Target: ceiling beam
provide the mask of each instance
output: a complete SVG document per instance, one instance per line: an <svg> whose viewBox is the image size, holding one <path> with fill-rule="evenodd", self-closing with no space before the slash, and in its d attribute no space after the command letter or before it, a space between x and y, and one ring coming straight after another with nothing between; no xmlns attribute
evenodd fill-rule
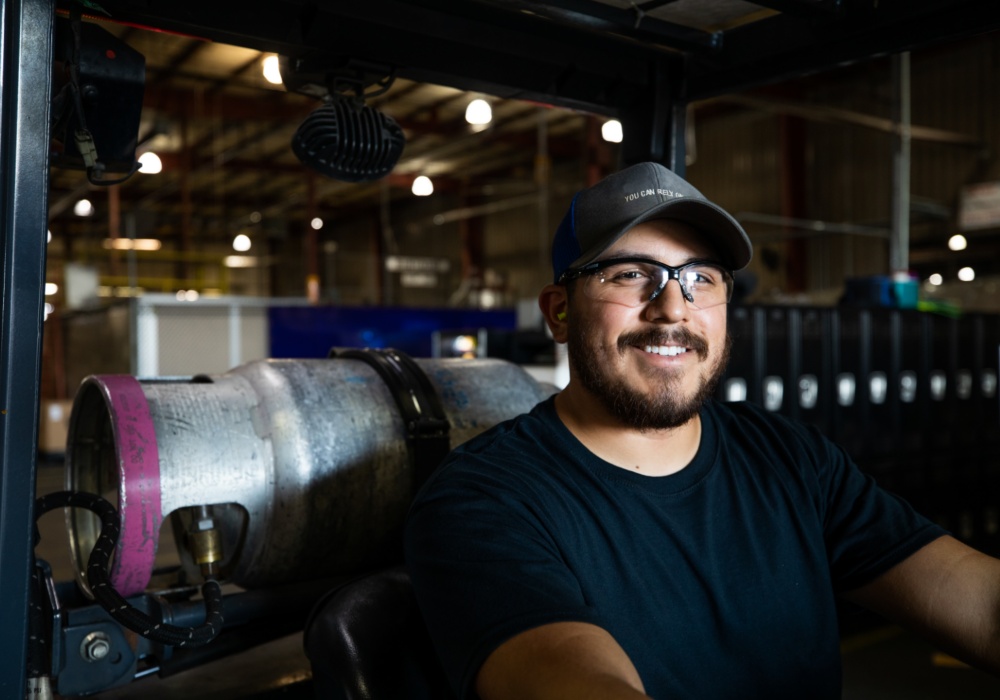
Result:
<svg viewBox="0 0 1000 700"><path fill-rule="evenodd" d="M616 35L575 30L534 15L506 11L475 2L455 2L451 0L368 0L361 2L275 0L254 5L251 12L243 0L148 0L140 4L129 0L101 0L112 20L194 35L213 40L291 56L329 56L332 62L347 57L394 67L399 77L507 97L515 97L605 114L614 114L618 102L630 100L649 84L648 60L669 50Z"/></svg>
<svg viewBox="0 0 1000 700"><path fill-rule="evenodd" d="M843 12L843 0L749 0L752 4L777 11L790 16L801 17L827 17Z"/></svg>
<svg viewBox="0 0 1000 700"><path fill-rule="evenodd" d="M710 57L692 57L687 66L686 99L692 100L702 99L835 68L845 64L958 39L1000 29L1000 13L995 0L880 0L876 3L852 3L834 20L824 22L781 14L725 32L724 51Z"/></svg>
<svg viewBox="0 0 1000 700"><path fill-rule="evenodd" d="M697 53L717 51L721 46L722 32L708 32L650 17L639 7L620 8L591 0L547 0L543 3L526 0L474 0L513 12L529 12L569 27L589 32L609 32L625 37L666 46L677 50Z"/></svg>

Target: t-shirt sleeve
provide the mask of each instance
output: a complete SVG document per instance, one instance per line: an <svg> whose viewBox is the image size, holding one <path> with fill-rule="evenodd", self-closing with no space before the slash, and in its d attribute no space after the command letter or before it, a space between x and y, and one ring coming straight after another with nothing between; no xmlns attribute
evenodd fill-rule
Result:
<svg viewBox="0 0 1000 700"><path fill-rule="evenodd" d="M851 590L869 582L902 561L928 543L947 533L922 515L903 499L879 486L872 476L862 471L842 448L820 437L821 458L819 472L823 514L823 527L835 590Z"/></svg>
<svg viewBox="0 0 1000 700"><path fill-rule="evenodd" d="M465 463L460 471L443 467L420 493L409 513L405 536L406 559L417 599L438 655L458 697L475 697L473 686L477 672L489 654L504 641L521 632L547 623L568 620L600 623L584 599L578 582L564 563L557 546L540 526L537 509L543 507L531 498L531 484L525 484L526 495L504 480L502 465L479 470Z"/></svg>

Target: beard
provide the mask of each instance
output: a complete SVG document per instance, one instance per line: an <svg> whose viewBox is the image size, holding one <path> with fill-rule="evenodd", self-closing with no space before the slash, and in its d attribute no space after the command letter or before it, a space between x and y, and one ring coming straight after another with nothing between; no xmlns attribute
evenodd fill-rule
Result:
<svg viewBox="0 0 1000 700"><path fill-rule="evenodd" d="M712 396L728 365L732 344L728 329L721 350L713 363L702 370L696 390L690 395L684 396L682 371L662 369L650 382L650 389L646 393L628 384L625 377L609 370L620 363L629 348L675 344L687 347L689 352L695 352L703 363L709 359L709 343L685 327L676 328L668 332L654 330L630 332L620 336L614 348L598 345L589 339L598 337L587 322L569 325L567 340L569 364L581 385L597 398L613 416L626 426L642 432L680 427L697 415L706 400Z"/></svg>

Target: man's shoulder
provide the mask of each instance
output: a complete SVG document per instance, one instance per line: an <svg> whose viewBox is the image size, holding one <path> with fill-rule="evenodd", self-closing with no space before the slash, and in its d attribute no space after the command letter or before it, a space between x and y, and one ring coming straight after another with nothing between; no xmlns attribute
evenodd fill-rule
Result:
<svg viewBox="0 0 1000 700"><path fill-rule="evenodd" d="M497 464L509 463L514 465L526 463L525 455L538 456L539 446L550 438L554 429L553 420L557 420L550 396L538 404L529 411L503 421L487 429L454 448L445 459L437 472L474 471L483 468L493 469Z"/></svg>
<svg viewBox="0 0 1000 700"><path fill-rule="evenodd" d="M745 401L723 402L713 399L706 403L709 414L715 419L720 439L730 444L741 444L740 437L744 438L747 443L759 445L766 444L771 446L796 444L814 449L818 448L827 449L833 445L816 427L791 417L767 409L757 404Z"/></svg>
<svg viewBox="0 0 1000 700"><path fill-rule="evenodd" d="M548 477L559 460L556 454L560 449L559 439L552 436L551 418L555 410L547 407L552 399L546 399L528 412L501 422L455 447L435 470L416 496L411 513L432 502L439 508L444 504L452 504L448 508L456 507L460 513L478 503L517 500L527 491L536 492L544 490L543 482L548 483Z"/></svg>
<svg viewBox="0 0 1000 700"><path fill-rule="evenodd" d="M551 405L553 401L552 396L538 403L529 411L499 422L454 448L453 453L478 453L508 446L516 448L520 442L533 440L537 435L548 432L555 413Z"/></svg>
<svg viewBox="0 0 1000 700"><path fill-rule="evenodd" d="M772 425L798 430L808 430L808 425L789 416L769 410L758 404L747 401L721 401L717 399L710 399L705 405L718 416L720 420L738 423L752 423Z"/></svg>

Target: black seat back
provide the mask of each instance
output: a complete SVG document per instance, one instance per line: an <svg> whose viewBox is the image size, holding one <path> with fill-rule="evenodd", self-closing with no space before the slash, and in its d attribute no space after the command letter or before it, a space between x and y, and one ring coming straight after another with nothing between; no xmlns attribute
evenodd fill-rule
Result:
<svg viewBox="0 0 1000 700"><path fill-rule="evenodd" d="M412 591L409 577L404 567L395 567L351 582L337 589L318 603L306 625L304 636L305 649L313 670L313 682L318 698L343 700L436 700L453 698L443 671L435 655Z"/></svg>

